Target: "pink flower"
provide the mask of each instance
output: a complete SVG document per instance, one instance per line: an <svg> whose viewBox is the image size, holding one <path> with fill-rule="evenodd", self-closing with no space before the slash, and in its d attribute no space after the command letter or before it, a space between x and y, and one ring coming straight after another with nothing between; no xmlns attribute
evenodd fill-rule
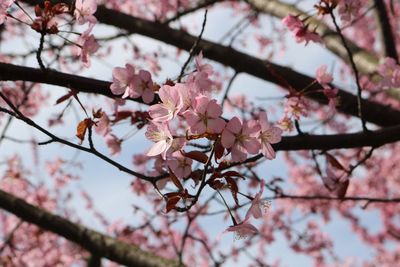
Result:
<svg viewBox="0 0 400 267"><path fill-rule="evenodd" d="M213 73L212 65L208 64L203 64L203 57L202 52L197 56L196 55L195 60L196 72L190 74L187 80L187 83L191 85L196 92L205 94L210 92L213 82L210 80L209 75L210 77Z"/></svg>
<svg viewBox="0 0 400 267"><path fill-rule="evenodd" d="M131 82L135 73L135 71L134 67L130 64L125 64L125 68L119 67L114 68L112 72L113 78L113 82L110 87L111 90L113 94L118 95L119 95L123 94L122 98L125 98L129 96L130 90Z"/></svg>
<svg viewBox="0 0 400 267"><path fill-rule="evenodd" d="M193 110L189 110L185 111L183 115L186 119L190 127L191 132L197 134L202 134L206 132L211 134L216 133L221 133L225 125L225 121L219 117L222 115L222 109L220 105L214 99L210 100L207 96L201 95L196 97L193 105Z"/></svg>
<svg viewBox="0 0 400 267"><path fill-rule="evenodd" d="M252 216L257 219L261 217L263 211L265 212L269 209L270 205L270 202L262 201L261 199L264 189L265 184L264 180L261 180L260 185L260 190L255 196L248 211L247 212L245 217L245 221L246 221Z"/></svg>
<svg viewBox="0 0 400 267"><path fill-rule="evenodd" d="M396 64L396 61L392 58L387 57L386 59L385 57L383 64L381 64L378 68L378 72L382 77L383 79L379 82L379 86L387 88L394 87L399 87L400 85L400 65Z"/></svg>
<svg viewBox="0 0 400 267"><path fill-rule="evenodd" d="M316 72L316 79L320 85L321 84L324 88L325 87L330 83L334 80L333 79L332 75L326 72L327 68L327 66L325 65L323 65L319 67Z"/></svg>
<svg viewBox="0 0 400 267"><path fill-rule="evenodd" d="M222 145L226 148L231 148L232 160L237 162L244 161L247 157L246 153L257 154L260 148L260 144L257 140L256 137L260 130L260 126L255 120L247 121L242 125L241 121L238 117L233 117L227 124L225 128L222 133L221 140Z"/></svg>
<svg viewBox="0 0 400 267"><path fill-rule="evenodd" d="M111 155L115 155L120 153L121 149L121 140L117 138L114 134L110 134L105 137L107 147L110 149L111 153Z"/></svg>
<svg viewBox="0 0 400 267"><path fill-rule="evenodd" d="M191 173L192 172L192 168L191 168L193 160L189 158L182 156L181 152L178 151L173 153L171 158L167 160L167 165L178 178L184 178L188 177Z"/></svg>
<svg viewBox="0 0 400 267"><path fill-rule="evenodd" d="M259 121L261 128L261 130L258 137L260 141L261 145L261 151L267 159L274 159L275 157L275 152L271 145L277 143L281 141L282 130L279 127L273 126L268 122L267 112L263 111L259 113Z"/></svg>
<svg viewBox="0 0 400 267"><path fill-rule="evenodd" d="M329 114L332 114L335 110L336 109L337 97L338 89L336 88L325 88L323 91L323 92L328 99Z"/></svg>
<svg viewBox="0 0 400 267"><path fill-rule="evenodd" d="M282 23L287 26L289 30L293 32L295 36L296 42L300 43L301 42L306 41L306 45L307 45L309 41L317 42L321 42L321 39L319 35L314 31L312 32L308 30L307 25L305 25L303 21L298 18L297 16L289 15L282 19Z"/></svg>
<svg viewBox="0 0 400 267"><path fill-rule="evenodd" d="M354 18L358 17L359 16L359 12L362 6L362 4L360 0L340 0L338 6L339 6L338 10L340 17L341 21L349 23Z"/></svg>
<svg viewBox="0 0 400 267"><path fill-rule="evenodd" d="M250 236L258 233L258 231L256 227L249 223L248 224L246 220L241 223L233 226L230 226L227 230L226 228L226 232L234 232L235 234L235 238L238 239L242 239L246 238Z"/></svg>
<svg viewBox="0 0 400 267"><path fill-rule="evenodd" d="M286 101L284 109L285 114L288 114L290 118L291 117L294 117L294 119L298 120L302 117L300 116L307 116L307 107L306 103L303 99L302 97L294 96L292 96Z"/></svg>
<svg viewBox="0 0 400 267"><path fill-rule="evenodd" d="M304 25L302 21L296 16L291 15L287 15L286 17L282 19L282 23L291 31L295 31L296 30L303 27Z"/></svg>
<svg viewBox="0 0 400 267"><path fill-rule="evenodd" d="M149 156L156 156L161 154L162 157L165 161L167 150L171 147L173 140L173 138L171 134L169 129L168 124L164 123L163 124L157 123L150 123L145 134L148 139L154 142L156 142L149 150L146 155Z"/></svg>
<svg viewBox="0 0 400 267"><path fill-rule="evenodd" d="M93 14L96 12L97 8L96 0L76 0L75 4L75 8L74 15L79 25L80 24L81 25L87 22L94 24L98 21L97 20L94 16Z"/></svg>
<svg viewBox="0 0 400 267"><path fill-rule="evenodd" d="M109 133L111 132L110 122L108 117L104 111L100 119L96 124L95 129L96 133L100 135L105 136Z"/></svg>
<svg viewBox="0 0 400 267"><path fill-rule="evenodd" d="M182 98L177 88L172 86L164 85L159 91L159 96L162 102L161 104L157 104L153 105L149 108L149 114L154 122L166 122L172 120L179 112L183 105Z"/></svg>
<svg viewBox="0 0 400 267"><path fill-rule="evenodd" d="M99 48L100 47L93 35L94 34L90 34L89 35L90 31L85 31L78 39L76 43L80 46L79 47L75 49L75 54L76 56L80 56L80 58L82 62L85 67L90 67L91 64L90 61L89 55L94 54Z"/></svg>
<svg viewBox="0 0 400 267"><path fill-rule="evenodd" d="M2 2L0 4L0 25L3 24L7 16L7 9L13 4L15 0L2 0Z"/></svg>
<svg viewBox="0 0 400 267"><path fill-rule="evenodd" d="M148 71L142 70L140 70L138 74L133 75L130 88L131 88L130 93L130 97L136 98L141 97L142 97L144 103L150 103L153 101L154 97L154 90L153 92L154 85L152 80L151 75Z"/></svg>
<svg viewBox="0 0 400 267"><path fill-rule="evenodd" d="M292 121L288 116L287 118L287 114L285 114L284 118L282 118L279 122L280 127L285 131L289 131L290 132L292 131L294 126L293 127L293 123Z"/></svg>

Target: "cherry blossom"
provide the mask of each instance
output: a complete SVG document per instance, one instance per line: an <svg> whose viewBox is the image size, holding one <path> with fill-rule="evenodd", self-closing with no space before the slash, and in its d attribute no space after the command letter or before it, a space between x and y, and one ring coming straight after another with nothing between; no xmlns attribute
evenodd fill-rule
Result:
<svg viewBox="0 0 400 267"><path fill-rule="evenodd" d="M183 105L182 97L177 87L165 85L160 88L158 95L163 103L152 105L149 109L149 113L151 117L154 122L165 122L169 121L175 117L181 109Z"/></svg>
<svg viewBox="0 0 400 267"><path fill-rule="evenodd" d="M105 138L106 143L108 148L110 149L111 155L116 155L120 153L121 149L121 140L118 138L113 134L108 134Z"/></svg>
<svg viewBox="0 0 400 267"><path fill-rule="evenodd" d="M342 1L338 1L339 12L340 18L343 22L350 23L353 19L358 17L359 15L360 10L361 6L361 1L359 0L340 0Z"/></svg>
<svg viewBox="0 0 400 267"><path fill-rule="evenodd" d="M270 160L275 158L275 152L271 145L277 143L281 141L282 130L278 127L274 126L271 125L268 121L267 113L265 111L261 111L259 115L259 121L261 128L258 138L260 139L261 147L261 151L267 159L271 159Z"/></svg>
<svg viewBox="0 0 400 267"><path fill-rule="evenodd" d="M396 61L392 58L385 58L382 64L380 65L378 69L378 73L382 76L382 80L379 83L379 85L386 88L395 87L400 87L400 65L396 64Z"/></svg>
<svg viewBox="0 0 400 267"><path fill-rule="evenodd" d="M146 137L150 140L154 142L156 142L149 150L146 154L148 156L156 156L161 154L162 157L165 161L166 157L166 154L169 148L172 146L173 138L171 134L167 123L151 123L148 127L146 133Z"/></svg>
<svg viewBox="0 0 400 267"><path fill-rule="evenodd" d="M76 56L79 56L83 64L87 68L91 66L90 58L89 55L91 55L95 53L100 47L95 38L93 34L90 34L90 31L85 31L78 39L76 43L79 47L74 46L74 51Z"/></svg>
<svg viewBox="0 0 400 267"><path fill-rule="evenodd" d="M239 118L233 117L227 124L225 128L222 133L221 140L222 145L226 148L231 148L232 161L242 161L246 159L248 153L254 154L258 153L260 148L260 144L256 138L259 131L261 127L257 122L253 120L242 122Z"/></svg>
<svg viewBox="0 0 400 267"><path fill-rule="evenodd" d="M328 101L329 113L332 114L333 114L336 109L336 105L338 100L337 97L338 89L336 88L325 88L323 91L324 95L327 97L329 102Z"/></svg>
<svg viewBox="0 0 400 267"><path fill-rule="evenodd" d="M265 185L265 181L261 179L260 186L260 190L255 196L251 203L251 205L247 212L245 217L245 221L249 220L252 215L255 219L258 219L262 217L262 213L267 211L268 210L270 206L270 202L263 201L261 198L264 190Z"/></svg>
<svg viewBox="0 0 400 267"><path fill-rule="evenodd" d="M282 19L282 23L291 31L292 31L295 37L297 43L298 42L299 43L305 41L306 46L307 45L309 41L317 42L321 42L321 38L316 32L312 32L308 30L307 25L305 25L303 21L298 18L298 16L289 15Z"/></svg>
<svg viewBox="0 0 400 267"><path fill-rule="evenodd" d="M133 75L131 83L132 83L130 93L130 97L131 97L135 98L142 97L144 102L146 103L150 103L153 101L154 97L154 88L155 86L151 78L151 74L147 71L143 70L140 70L138 74Z"/></svg>
<svg viewBox="0 0 400 267"><path fill-rule="evenodd" d="M333 78L331 74L327 73L327 65L323 65L319 67L316 72L316 80L317 80L319 84L321 84L324 88L328 86L328 84L332 82L333 80Z"/></svg>
<svg viewBox="0 0 400 267"><path fill-rule="evenodd" d="M231 226L227 229L226 228L226 232L234 232L235 234L235 238L238 239L243 239L258 233L258 232L257 228L253 225L249 223L246 220L241 223Z"/></svg>
<svg viewBox="0 0 400 267"><path fill-rule="evenodd" d="M126 98L129 96L130 92L131 82L133 79L135 72L134 68L131 64L127 64L126 63L125 68L119 67L114 68L112 72L113 78L113 82L110 87L111 90L113 94L118 95L119 95L123 94L121 98Z"/></svg>
<svg viewBox="0 0 400 267"><path fill-rule="evenodd" d="M94 24L98 21L97 20L94 16L94 12L95 13L97 9L97 5L96 0L76 0L75 3L75 8L74 15L76 19L79 24L83 24L87 22L91 22L89 23Z"/></svg>
<svg viewBox="0 0 400 267"><path fill-rule="evenodd" d="M201 95L196 97L193 105L193 110L186 110L183 114L187 121L190 127L191 132L197 134L202 134L206 132L211 134L216 133L221 133L225 125L225 121L220 117L222 114L222 107L214 99L210 100L207 96Z"/></svg>
<svg viewBox="0 0 400 267"><path fill-rule="evenodd" d="M172 153L171 158L167 160L167 165L178 178L184 178L188 177L191 173L192 172L192 168L191 168L193 160L189 158L182 156L181 152L179 151L175 151L177 152Z"/></svg>
<svg viewBox="0 0 400 267"><path fill-rule="evenodd" d="M104 112L103 111L102 115L99 120L95 125L95 129L96 133L100 135L105 136L109 133L111 132L110 121L106 113Z"/></svg>

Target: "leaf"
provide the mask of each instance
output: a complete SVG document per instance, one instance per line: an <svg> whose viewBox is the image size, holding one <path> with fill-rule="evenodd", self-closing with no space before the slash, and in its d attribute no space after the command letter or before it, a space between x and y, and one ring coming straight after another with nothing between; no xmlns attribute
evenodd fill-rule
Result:
<svg viewBox="0 0 400 267"><path fill-rule="evenodd" d="M172 171L169 167L168 170L169 168L169 172L170 176L169 176L171 180L174 184L180 191L184 191L184 189L181 183L174 173Z"/></svg>
<svg viewBox="0 0 400 267"><path fill-rule="evenodd" d="M91 119L87 118L85 119L79 123L77 127L77 131L76 136L80 139L80 143L81 145L84 140L84 139L86 132L87 128L92 126L93 122Z"/></svg>
<svg viewBox="0 0 400 267"><path fill-rule="evenodd" d="M221 159L224 153L224 148L221 143L220 140L217 140L215 144L215 153L214 155L216 160L220 159L220 157Z"/></svg>
<svg viewBox="0 0 400 267"><path fill-rule="evenodd" d="M176 192L172 192L174 193L168 193L164 195L167 197L166 210L167 213L176 207L176 204L180 201L181 197L180 193Z"/></svg>
<svg viewBox="0 0 400 267"><path fill-rule="evenodd" d="M330 164L337 169L343 170L346 171L346 170L341 164L335 157L328 153L325 153L327 159Z"/></svg>
<svg viewBox="0 0 400 267"><path fill-rule="evenodd" d="M239 202L237 196L238 191L238 187L235 180L233 178L229 177L225 177L226 183L227 181L228 186L231 191L233 197L236 204L239 205Z"/></svg>
<svg viewBox="0 0 400 267"><path fill-rule="evenodd" d="M65 101L71 97L79 93L78 92L78 91L73 89L69 89L71 90L65 95L57 99L56 103L55 105L59 104Z"/></svg>
<svg viewBox="0 0 400 267"><path fill-rule="evenodd" d="M218 179L217 180L213 180L208 182L209 186L214 189L217 190L218 190L222 189L225 184L223 183Z"/></svg>
<svg viewBox="0 0 400 267"><path fill-rule="evenodd" d="M208 160L208 156L204 153L199 151L191 151L187 153L183 153L184 156L189 158L195 160L204 164L206 164Z"/></svg>
<svg viewBox="0 0 400 267"><path fill-rule="evenodd" d="M337 193L337 197L343 199L345 197L349 184L349 180L347 180L344 182L339 184Z"/></svg>
<svg viewBox="0 0 400 267"><path fill-rule="evenodd" d="M123 120L132 116L132 112L130 111L119 111L116 115L115 119L111 122L115 123L119 121Z"/></svg>
<svg viewBox="0 0 400 267"><path fill-rule="evenodd" d="M235 171L227 171L227 172L220 174L224 177L239 177L244 179L244 176L239 173Z"/></svg>

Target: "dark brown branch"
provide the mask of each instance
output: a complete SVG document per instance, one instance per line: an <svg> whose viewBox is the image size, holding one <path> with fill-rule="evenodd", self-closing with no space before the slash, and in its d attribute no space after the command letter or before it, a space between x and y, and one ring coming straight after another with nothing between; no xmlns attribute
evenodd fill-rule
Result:
<svg viewBox="0 0 400 267"><path fill-rule="evenodd" d="M70 221L57 215L55 215L28 203L23 200L12 195L4 191L0 190L0 208L6 210L15 215L24 221L31 223L41 228L63 237L79 245L95 255L104 257L110 260L127 266L150 267L179 266L177 262L165 259L148 252L142 250L135 246L127 244L116 239L85 227L79 224Z"/></svg>
<svg viewBox="0 0 400 267"><path fill-rule="evenodd" d="M399 62L398 54L396 48L396 44L391 25L389 19L387 9L383 0L373 0L375 8L376 18L377 16L376 22L380 31L382 41L381 43L384 49L385 56L393 58L398 64Z"/></svg>
<svg viewBox="0 0 400 267"><path fill-rule="evenodd" d="M268 200L283 199L304 200L310 200L308 201L317 200L321 200L338 201L342 202L343 201L366 201L372 203L398 203L400 202L400 198L384 198L364 197L348 196L343 198L337 197L319 195L311 196L289 195L284 194L282 195L273 196L271 197L266 197L262 199Z"/></svg>
<svg viewBox="0 0 400 267"><path fill-rule="evenodd" d="M98 80L51 70L43 72L39 69L14 65L6 63L0 63L0 80L7 81L13 81L22 80L41 83L56 85L68 88L73 88L81 92L98 94L113 98L115 97L109 88L111 84L110 82ZM365 120L381 126L387 126L400 124L400 112L389 107L373 102L364 99L362 102ZM345 114L357 115L357 100L356 96L342 90L338 94L341 100L342 105L338 106L337 109ZM306 76L293 71L289 68L279 67L282 75L286 78L291 77L292 83L299 82L298 88L305 87L307 82L314 81L311 77ZM267 68L260 60L246 56L246 64L250 64L249 67L254 66L254 68ZM312 94L314 99L323 104L327 104L327 98L322 94L317 93ZM142 103L141 99L132 99L137 102ZM276 76L271 75L275 81ZM281 80L279 83L283 83Z"/></svg>

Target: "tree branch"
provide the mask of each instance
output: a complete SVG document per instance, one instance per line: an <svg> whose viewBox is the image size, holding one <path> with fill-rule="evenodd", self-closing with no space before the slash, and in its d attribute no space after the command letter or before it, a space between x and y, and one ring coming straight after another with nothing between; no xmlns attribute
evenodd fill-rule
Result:
<svg viewBox="0 0 400 267"><path fill-rule="evenodd" d="M344 61L349 62L349 60L346 49L343 44L339 36L332 30L324 22L313 17L310 17L306 21L310 28L315 28L317 32L322 38L327 49L328 49ZM293 5L274 0L264 1L266 0L244 0L248 3L255 9L260 12L282 18L290 14L296 15L300 15L303 17L308 17L304 12ZM354 60L358 70L363 73L373 73L376 69L378 65L378 58L367 51L359 47L348 39L346 41L353 55Z"/></svg>
<svg viewBox="0 0 400 267"><path fill-rule="evenodd" d="M130 245L111 237L85 227L79 224L70 222L70 221L57 215L52 214L4 191L0 189L0 208L5 210L17 216L21 219L32 224L61 236L79 245L95 255L104 257L110 260L127 266L150 267L156 267L179 266L176 261L165 259L151 253L143 251L136 246Z"/></svg>
<svg viewBox="0 0 400 267"><path fill-rule="evenodd" d="M384 49L384 55L393 58L399 65L399 61L398 54L396 48L396 44L391 25L389 19L387 10L384 1L380 0L373 0L375 8L376 18L377 16L376 22L380 31L382 41L381 43Z"/></svg>

